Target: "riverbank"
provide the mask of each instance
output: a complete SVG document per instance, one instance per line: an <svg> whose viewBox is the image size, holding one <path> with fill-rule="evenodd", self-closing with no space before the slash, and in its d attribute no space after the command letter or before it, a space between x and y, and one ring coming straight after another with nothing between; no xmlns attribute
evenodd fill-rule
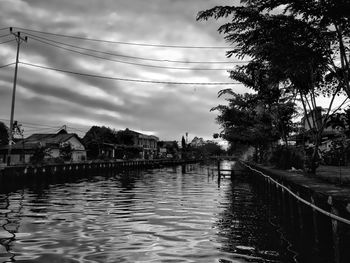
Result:
<svg viewBox="0 0 350 263"><path fill-rule="evenodd" d="M349 262L350 256L350 252L348 248L350 241L350 187L345 186L326 181L325 178L331 178L336 176L333 169L326 167L319 170L318 177L314 177L307 176L297 171L288 171L276 169L273 167L259 165L251 163L242 163L247 169L250 177L263 192L270 196L270 202L278 206L283 211L281 215L286 218L287 227L297 230L301 237L301 242L306 237L310 239L315 250L320 252L326 248L333 250L334 255L329 262L342 263ZM307 231L309 234L303 237Z"/></svg>
<svg viewBox="0 0 350 263"><path fill-rule="evenodd" d="M297 193L308 193L311 195L316 195L320 198L323 198L328 205L334 204L338 204L342 211L344 211L347 218L350 219L350 187L347 185L339 185L339 175L335 167L329 167L325 166L318 169L317 175L313 176L307 176L297 171L289 171L277 169L271 166L264 166L251 163L246 163L256 169L289 187L294 189ZM350 180L350 169L343 169L343 180Z"/></svg>
<svg viewBox="0 0 350 263"><path fill-rule="evenodd" d="M95 171L106 170L121 170L126 169L151 168L175 165L198 162L202 160L182 160L160 159L156 159L154 160L124 160L102 161L92 161L76 162L53 164L27 164L12 166L5 166L0 172L0 183L5 183L9 181L24 180L29 180L34 177L46 177L59 175L64 176L85 173L94 173Z"/></svg>
<svg viewBox="0 0 350 263"><path fill-rule="evenodd" d="M348 166L326 166L322 165L316 170L316 174L315 177L332 184L342 185L343 186L350 187L350 167Z"/></svg>

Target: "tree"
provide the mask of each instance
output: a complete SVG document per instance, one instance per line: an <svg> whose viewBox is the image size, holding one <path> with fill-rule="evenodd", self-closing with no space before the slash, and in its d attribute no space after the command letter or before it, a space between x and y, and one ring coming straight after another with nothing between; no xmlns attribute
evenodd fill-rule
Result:
<svg viewBox="0 0 350 263"><path fill-rule="evenodd" d="M336 68L334 61L337 53L333 43L339 38L340 57L343 59L342 64L346 65L347 56L343 41L328 26L333 23L336 29L337 23L343 25L348 23L348 16L342 11L343 19L337 19L333 12L341 7L349 7L348 3L341 1L342 5L334 5L329 1L265 0L242 0L240 6L218 6L199 13L197 19L230 17L231 21L221 26L218 31L225 34L225 40L235 44L235 48L227 53L228 58L234 55L242 58L248 55L252 60L245 69L245 71L257 63L264 73L255 78L246 79L233 71L230 76L243 81L253 81L249 84L256 87L255 83L260 81L262 76L262 84L264 84L264 76L267 71L268 89L275 89L276 85L283 86L284 92L298 97L302 104L305 116L309 116L313 118L306 118L309 127L313 127L312 134L315 147L312 154L311 163L311 172L315 173L318 149L325 124L330 115L335 96L342 90L346 91L348 84L348 67ZM321 95L330 95L330 105L321 125L317 125L312 113L318 109L316 98ZM333 73L337 81L330 82L326 77L329 72ZM327 11L323 10L322 2L327 2L326 7ZM278 7L285 11L279 12ZM259 85L265 89L266 85Z"/></svg>
<svg viewBox="0 0 350 263"><path fill-rule="evenodd" d="M88 150L88 154L90 158L96 158L100 156L102 152L102 149L103 143L117 143L116 135L114 131L111 129L107 127L101 126L103 127L93 126L92 126L82 139L87 150Z"/></svg>
<svg viewBox="0 0 350 263"><path fill-rule="evenodd" d="M292 15L297 17L301 20L318 28L322 29L323 33L327 38L330 44L331 51L328 55L328 70L335 74L342 88L346 93L349 98L350 96L349 74L350 72L349 64L350 52L349 48L350 26L349 14L350 12L350 2L347 0L324 0L318 1L276 0L251 0L250 3L262 11L266 10L270 11L280 8ZM340 61L340 65L336 62Z"/></svg>
<svg viewBox="0 0 350 263"><path fill-rule="evenodd" d="M9 133L8 135L9 130L6 125L2 122L0 122L0 145L8 145Z"/></svg>
<svg viewBox="0 0 350 263"><path fill-rule="evenodd" d="M212 109L220 112L217 118L218 123L220 123L223 129L221 137L228 141L232 145L236 144L247 145L255 147L257 160L261 161L263 157L264 151L268 149L272 142L277 140L279 137L276 128L273 126L272 117L268 110L262 105L258 95L246 93L242 95L236 93L229 89L219 92L219 96L230 94L230 97L226 99L228 101L228 105L220 105Z"/></svg>
<svg viewBox="0 0 350 263"><path fill-rule="evenodd" d="M181 143L181 145L182 149L186 149L186 142L184 136L182 136Z"/></svg>
<svg viewBox="0 0 350 263"><path fill-rule="evenodd" d="M73 152L73 150L72 146L70 142L66 142L68 143L63 143L59 148L59 156L65 161L71 161Z"/></svg>
<svg viewBox="0 0 350 263"><path fill-rule="evenodd" d="M40 146L36 148L33 154L30 158L30 162L34 164L38 164L43 163L43 162L46 156L47 157L52 156L50 155L51 149L50 149L46 147Z"/></svg>
<svg viewBox="0 0 350 263"><path fill-rule="evenodd" d="M134 138L133 132L128 129L123 130L119 131L116 134L116 140L118 143L119 144L125 145L129 145L129 146L134 144L133 138Z"/></svg>

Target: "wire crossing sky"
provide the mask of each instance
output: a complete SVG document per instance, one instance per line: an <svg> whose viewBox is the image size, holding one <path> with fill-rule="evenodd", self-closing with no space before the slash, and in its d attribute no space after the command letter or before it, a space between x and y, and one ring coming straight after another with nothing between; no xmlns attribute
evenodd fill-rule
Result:
<svg viewBox="0 0 350 263"><path fill-rule="evenodd" d="M248 62L249 58L226 58L226 52L234 48L230 43L226 43L216 30L223 21L198 22L195 18L198 12L220 4L232 4L231 0L188 1L184 0L134 0L130 1L118 0L104 0L102 5L100 0L50 0L1 0L0 5L2 12L0 19L0 108L4 122L8 125L9 121L14 73L14 63L16 56L16 43L8 28L28 37L28 41L20 45L15 114L14 119L24 123L36 123L53 129L65 125L76 129L80 136L93 125L110 127L117 130L128 128L149 134L153 134L164 140L180 140L182 135L188 132L191 137L197 136L212 140L212 134L219 131L219 127L215 122L216 113L209 110L225 100L217 98L217 94L221 89L231 88L238 93L247 91L243 86L229 78L229 71ZM27 133L40 129L23 125Z"/></svg>

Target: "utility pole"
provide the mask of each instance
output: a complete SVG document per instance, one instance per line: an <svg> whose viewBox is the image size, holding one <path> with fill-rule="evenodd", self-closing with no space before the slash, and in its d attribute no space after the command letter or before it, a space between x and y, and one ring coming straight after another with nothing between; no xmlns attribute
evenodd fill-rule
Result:
<svg viewBox="0 0 350 263"><path fill-rule="evenodd" d="M27 36L23 37L22 37L20 32L18 32L14 33L12 27L10 27L10 33L15 36L15 39L17 43L17 50L15 68L12 98L11 111L10 124L9 143L8 154L7 165L11 165L11 155L13 136L13 126L14 112L15 102L16 86L17 78L18 64L19 56L20 44L23 42L27 42Z"/></svg>

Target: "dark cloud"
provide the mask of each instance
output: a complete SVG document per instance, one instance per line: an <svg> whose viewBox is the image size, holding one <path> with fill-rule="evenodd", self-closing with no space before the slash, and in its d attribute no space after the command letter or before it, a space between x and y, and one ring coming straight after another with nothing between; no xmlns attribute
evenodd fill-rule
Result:
<svg viewBox="0 0 350 263"><path fill-rule="evenodd" d="M127 82L75 75L20 65L18 80L18 90L16 100L16 118L24 121L55 125L67 124L85 129L92 124L103 125L118 129L128 128L154 132L163 139L180 139L185 132L210 138L212 133L217 132L219 128L215 121L215 114L208 111L220 102L215 95L223 87L189 86ZM226 44L216 30L221 22L214 21L200 22L195 20L197 12L221 4L233 4L232 0L212 0L208 1L196 0L128 0L74 0L1 0L0 5L2 12L0 19L0 28L7 26L23 27L41 31L92 38L131 42L176 45L198 45L221 46ZM38 42L30 36L28 42L21 45L20 61L61 69L95 75L136 79L185 82L229 82L226 71L201 71L189 70L185 71L135 66L89 57ZM111 44L52 36L32 32L32 34L73 45L113 53L150 58L201 61L219 61L226 60L224 50L199 50L154 48ZM1 118L8 118L12 90L13 68L0 69L1 86L0 91L0 102ZM198 65L154 62L121 58L93 52L106 58L155 65L179 67L219 67L232 68L232 65ZM15 60L16 47L14 42L0 46L0 58L7 63Z"/></svg>

